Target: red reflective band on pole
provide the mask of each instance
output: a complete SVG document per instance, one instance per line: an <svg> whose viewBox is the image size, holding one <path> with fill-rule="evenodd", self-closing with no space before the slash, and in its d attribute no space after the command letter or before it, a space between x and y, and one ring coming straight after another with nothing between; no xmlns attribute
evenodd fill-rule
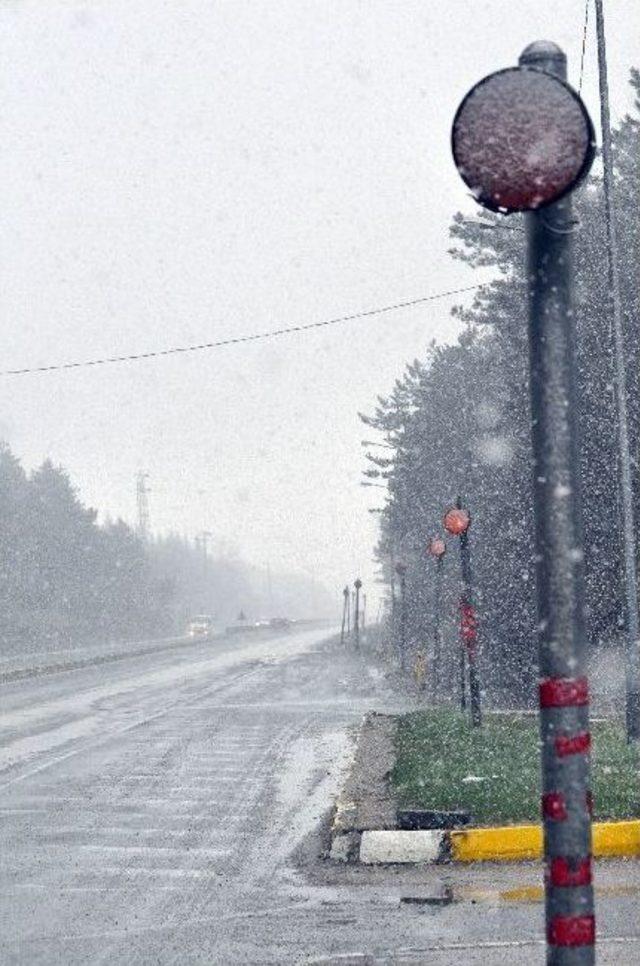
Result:
<svg viewBox="0 0 640 966"><path fill-rule="evenodd" d="M564 757L590 751L591 739L590 733L585 732L574 736L560 735L556 737L554 742L556 751L559 757Z"/></svg>
<svg viewBox="0 0 640 966"><path fill-rule="evenodd" d="M566 857L552 857L548 869L548 878L552 886L561 887L577 887L590 885L592 880L591 857L579 860L572 864Z"/></svg>
<svg viewBox="0 0 640 966"><path fill-rule="evenodd" d="M572 947L593 945L595 941L595 918L591 915L574 917L556 917L551 921L548 931L548 942L552 945L564 947Z"/></svg>
<svg viewBox="0 0 640 966"><path fill-rule="evenodd" d="M542 808L543 816L552 820L559 821L567 820L568 814L564 797L560 792L552 792L542 795Z"/></svg>
<svg viewBox="0 0 640 966"><path fill-rule="evenodd" d="M473 605L461 602L461 632L464 643L470 649L474 648L477 638L477 619Z"/></svg>
<svg viewBox="0 0 640 966"><path fill-rule="evenodd" d="M539 687L540 706L544 708L559 707L583 706L589 704L588 679L584 677L575 679L567 678L548 678L541 681Z"/></svg>

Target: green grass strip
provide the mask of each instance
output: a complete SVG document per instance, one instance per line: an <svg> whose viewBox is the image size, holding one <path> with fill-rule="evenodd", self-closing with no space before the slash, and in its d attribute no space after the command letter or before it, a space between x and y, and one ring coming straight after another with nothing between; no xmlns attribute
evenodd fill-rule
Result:
<svg viewBox="0 0 640 966"><path fill-rule="evenodd" d="M469 811L475 824L539 821L540 812L540 756L537 718L511 715L486 715L481 729L473 729L462 714L444 709L408 713L400 719L397 735L397 758L392 778L401 807ZM613 722L592 723L592 786L594 795L595 817L600 820L638 817L640 813L639 764L637 751L626 743L623 727Z"/></svg>

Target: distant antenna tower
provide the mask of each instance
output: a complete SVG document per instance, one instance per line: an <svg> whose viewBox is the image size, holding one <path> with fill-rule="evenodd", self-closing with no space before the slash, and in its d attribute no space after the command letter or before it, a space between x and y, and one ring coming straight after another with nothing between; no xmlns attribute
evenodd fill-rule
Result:
<svg viewBox="0 0 640 966"><path fill-rule="evenodd" d="M141 538L146 539L149 534L149 504L148 497L149 489L147 483L149 478L149 474L141 470L137 475L136 480L136 488L138 519L138 532Z"/></svg>

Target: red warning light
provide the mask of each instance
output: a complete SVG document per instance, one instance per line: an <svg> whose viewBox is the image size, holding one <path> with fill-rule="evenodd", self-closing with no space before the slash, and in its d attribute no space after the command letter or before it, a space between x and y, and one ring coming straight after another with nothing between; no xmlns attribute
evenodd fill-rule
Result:
<svg viewBox="0 0 640 966"><path fill-rule="evenodd" d="M589 171L594 157L595 141L593 125L582 99L568 84L552 75L531 67L514 67L491 74L474 86L461 103L453 123L452 146L455 163L461 176L479 203L494 211L512 212L534 210L556 201L575 186Z"/></svg>

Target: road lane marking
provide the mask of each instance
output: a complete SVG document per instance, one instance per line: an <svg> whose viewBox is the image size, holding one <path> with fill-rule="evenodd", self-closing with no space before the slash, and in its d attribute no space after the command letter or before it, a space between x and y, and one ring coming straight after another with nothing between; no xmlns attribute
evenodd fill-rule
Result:
<svg viewBox="0 0 640 966"><path fill-rule="evenodd" d="M226 856L232 854L231 850L225 850L183 846L184 847L140 845L136 846L122 845L93 844L85 845L80 844L75 846L82 851L101 852L117 852L125 854L136 854L147 855L156 853L160 855L168 854L182 856L196 856L213 857Z"/></svg>

